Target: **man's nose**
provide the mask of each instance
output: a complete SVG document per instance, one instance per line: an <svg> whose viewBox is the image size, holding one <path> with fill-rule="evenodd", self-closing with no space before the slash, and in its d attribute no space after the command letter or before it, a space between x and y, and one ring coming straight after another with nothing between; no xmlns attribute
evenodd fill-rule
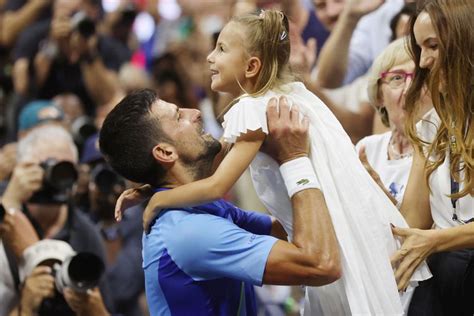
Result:
<svg viewBox="0 0 474 316"><path fill-rule="evenodd" d="M202 120L201 119L201 113L199 110L195 109L181 109L183 115L184 114L190 121L194 122Z"/></svg>

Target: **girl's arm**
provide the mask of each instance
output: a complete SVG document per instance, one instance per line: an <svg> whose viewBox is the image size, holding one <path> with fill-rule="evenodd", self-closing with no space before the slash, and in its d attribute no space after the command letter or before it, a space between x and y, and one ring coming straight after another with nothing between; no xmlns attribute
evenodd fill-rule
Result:
<svg viewBox="0 0 474 316"><path fill-rule="evenodd" d="M225 157L230 150L233 144L227 143L221 137L220 141L221 145L221 149L214 159L212 167L212 173L214 174Z"/></svg>
<svg viewBox="0 0 474 316"><path fill-rule="evenodd" d="M413 160L406 189L400 211L411 228L430 229L433 223L430 206L430 198L429 200L430 193L428 185L425 179L425 165L426 159L423 154L418 148L414 148L414 153Z"/></svg>
<svg viewBox="0 0 474 316"><path fill-rule="evenodd" d="M207 178L183 185L170 190L155 193L148 203L147 210L169 208L178 206L183 207L201 204L221 198L224 194L228 192L248 167L258 152L265 138L265 134L260 130L255 131L250 131L240 137L229 152L222 161L213 175Z"/></svg>

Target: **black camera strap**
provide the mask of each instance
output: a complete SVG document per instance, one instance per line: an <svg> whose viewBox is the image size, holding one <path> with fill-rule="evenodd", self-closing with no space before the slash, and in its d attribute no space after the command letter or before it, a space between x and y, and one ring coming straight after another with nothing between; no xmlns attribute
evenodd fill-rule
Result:
<svg viewBox="0 0 474 316"><path fill-rule="evenodd" d="M3 244L4 248L9 266L12 277L14 282L14 286L17 293L21 292L20 291L20 280L18 267L16 259L14 254L10 248L9 246L4 243Z"/></svg>

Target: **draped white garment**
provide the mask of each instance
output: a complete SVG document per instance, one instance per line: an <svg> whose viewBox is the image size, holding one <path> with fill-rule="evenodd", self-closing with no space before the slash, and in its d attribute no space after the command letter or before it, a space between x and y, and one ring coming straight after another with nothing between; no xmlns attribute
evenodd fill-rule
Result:
<svg viewBox="0 0 474 316"><path fill-rule="evenodd" d="M284 86L278 92L270 91L259 97L244 97L228 111L224 117L224 141L234 143L241 134L259 129L268 134L266 118L266 106L269 98L283 94L293 103L298 105L302 113L308 116L310 121L310 158L320 183L333 223L341 252L343 277L332 284L315 288L309 288L306 294L305 315L314 315L318 307L313 306L320 303L324 315L402 315L403 310L389 258L399 245L392 235L389 223L406 228L407 224L397 209L364 169L349 138L336 118L320 99L306 89L302 83L294 82ZM292 234L292 215L291 204L277 163L266 154L259 152L251 164L252 179L258 196L271 213L280 221L291 238ZM413 284L432 276L424 263L415 273L412 278Z"/></svg>

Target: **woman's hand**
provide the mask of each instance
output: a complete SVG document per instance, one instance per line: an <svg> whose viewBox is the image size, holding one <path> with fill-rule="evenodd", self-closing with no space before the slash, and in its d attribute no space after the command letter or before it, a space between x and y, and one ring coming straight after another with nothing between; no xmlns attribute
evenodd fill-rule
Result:
<svg viewBox="0 0 474 316"><path fill-rule="evenodd" d="M392 196L383 183L379 175L376 170L375 171L369 162L366 153L366 149L364 145L362 145L359 151L359 158L362 163L364 167L371 177L384 192L394 205L397 205L397 200Z"/></svg>
<svg viewBox="0 0 474 316"><path fill-rule="evenodd" d="M126 190L121 194L117 200L115 208L115 218L117 221L121 221L124 211L129 208L141 203L146 199L152 194L151 186L147 185L143 185L143 186Z"/></svg>
<svg viewBox="0 0 474 316"><path fill-rule="evenodd" d="M437 242L437 230L426 230L407 228L392 227L392 231L394 236L403 238L403 243L401 247L391 258L392 266L396 268L395 277L398 287L398 289L403 291L407 288L409 280L419 265L430 255L434 252Z"/></svg>

